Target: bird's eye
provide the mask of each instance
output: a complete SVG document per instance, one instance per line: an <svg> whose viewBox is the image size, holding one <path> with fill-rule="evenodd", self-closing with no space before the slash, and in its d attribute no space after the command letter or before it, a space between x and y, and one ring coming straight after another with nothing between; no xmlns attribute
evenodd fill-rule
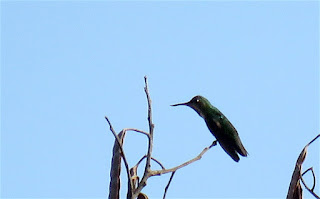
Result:
<svg viewBox="0 0 320 199"><path fill-rule="evenodd" d="M198 99L196 99L196 102L199 103L201 101Z"/></svg>

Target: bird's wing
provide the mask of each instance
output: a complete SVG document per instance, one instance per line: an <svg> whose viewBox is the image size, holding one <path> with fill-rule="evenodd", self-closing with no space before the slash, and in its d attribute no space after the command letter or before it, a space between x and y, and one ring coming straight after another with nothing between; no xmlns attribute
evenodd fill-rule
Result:
<svg viewBox="0 0 320 199"><path fill-rule="evenodd" d="M248 154L242 144L238 134L236 130L229 120L222 115L222 116L218 118L212 117L210 120L206 121L208 127L211 132L216 138L221 146L224 150L233 160L237 162L239 161L239 157L237 153L237 151L240 155L245 156Z"/></svg>
<svg viewBox="0 0 320 199"><path fill-rule="evenodd" d="M220 120L216 118L212 118L208 120L207 119L206 123L208 127L211 132L216 138L220 145L223 149L233 160L237 162L239 161L239 157L237 154L236 150L235 150L232 137L225 133L225 129L226 130L224 126L225 124Z"/></svg>
<svg viewBox="0 0 320 199"><path fill-rule="evenodd" d="M226 118L220 121L223 121L224 133L227 138L230 139L230 143L233 147L239 154L243 156L247 156L248 153L247 152L242 143L238 133L237 131L230 121L224 116Z"/></svg>

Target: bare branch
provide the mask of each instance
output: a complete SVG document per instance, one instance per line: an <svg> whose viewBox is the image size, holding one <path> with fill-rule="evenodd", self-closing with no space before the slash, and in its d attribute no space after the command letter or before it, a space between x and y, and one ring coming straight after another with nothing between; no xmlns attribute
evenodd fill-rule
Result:
<svg viewBox="0 0 320 199"><path fill-rule="evenodd" d="M136 187L139 181L139 177L137 173L137 167L133 167L130 169L130 173L132 177L133 186ZM128 186L130 186L129 184Z"/></svg>
<svg viewBox="0 0 320 199"><path fill-rule="evenodd" d="M114 130L111 123L106 115L105 118L107 121L110 127L110 130L114 136L117 141L119 145L120 150L122 155L122 158L124 162L127 173L128 180L130 181L129 184L130 182L131 191L129 189L128 193L131 192L135 189L134 188L132 181L132 178L131 178L129 166L126 158L124 152L122 145L123 142L120 139ZM123 131L123 136L124 138L125 131Z"/></svg>
<svg viewBox="0 0 320 199"><path fill-rule="evenodd" d="M148 118L149 128L148 145L148 149L146 158L147 158L144 172L143 176L135 192L134 191L134 196L135 196L141 191L144 186L146 186L146 183L149 176L150 170L151 165L150 164L152 154L153 142L153 133L154 125L152 122L152 116L151 99L149 94L148 87L147 77L145 75L144 79L145 81L145 85L144 89L146 94L148 106Z"/></svg>
<svg viewBox="0 0 320 199"><path fill-rule="evenodd" d="M150 137L149 138L149 142L147 156L146 164L145 169L144 175L142 181L145 180L146 182L148 174L149 171L151 166L150 163L153 145L153 133L154 125L152 122L152 115L151 98L149 94L147 78L147 76L144 77L145 83L145 88L144 88L146 95L148 103L148 117L149 129L149 133Z"/></svg>
<svg viewBox="0 0 320 199"><path fill-rule="evenodd" d="M298 196L302 198L302 190L300 182L300 179L304 185L309 192L317 198L320 198L312 191L314 190L307 187L302 177L309 169L305 172L302 175L301 169L302 171L302 165L306 157L307 153L308 146L313 143L316 139L320 137L320 134L319 134L306 145L301 152L296 162L295 168L291 179L289 188L287 196L287 199L291 199L295 197L296 196ZM314 178L314 183L315 181L315 176Z"/></svg>
<svg viewBox="0 0 320 199"><path fill-rule="evenodd" d="M318 199L320 199L320 197L315 193L314 192L315 185L316 183L316 179L315 174L312 167L308 169L304 172L303 173L300 177L301 180L306 189L315 197ZM311 170L313 177L313 185L311 189L307 186L303 178L303 175L309 171Z"/></svg>
<svg viewBox="0 0 320 199"><path fill-rule="evenodd" d="M174 175L176 171L172 172L172 173L168 182L167 186L165 188L163 199L165 199L167 191L169 187Z"/></svg>
<svg viewBox="0 0 320 199"><path fill-rule="evenodd" d="M134 167L138 167L143 160L148 156L144 155L137 163Z"/></svg>
<svg viewBox="0 0 320 199"><path fill-rule="evenodd" d="M313 178L313 185L311 189L313 191L315 187L316 183L316 179L315 174L313 170L313 167L310 167L310 168L303 172L301 176L301 179L304 175L304 174L311 170Z"/></svg>
<svg viewBox="0 0 320 199"><path fill-rule="evenodd" d="M151 103L151 99L149 94L148 87L147 76L144 77L145 81L145 88L144 88L146 95L148 103L148 116L149 128L149 132L152 137L153 135L154 124L152 122L152 114Z"/></svg>
<svg viewBox="0 0 320 199"><path fill-rule="evenodd" d="M105 118L109 124L111 132L112 132L119 146L120 152L121 150L121 155L125 165L129 181L128 182L128 191L127 198L136 198L141 195L141 190L146 186L148 177L169 173L172 173L168 184L165 189L164 198L169 187L174 175L177 170L186 166L202 158L202 157L211 147L216 145L218 141L215 141L209 146L203 149L199 155L192 159L178 166L174 167L170 169L166 169L161 162L156 159L152 157L153 141L153 137L154 125L152 122L152 113L151 100L148 88L147 76L144 77L145 83L144 90L147 98L148 110L148 118L147 116L149 127L149 133L133 128L127 128L122 130L124 135L127 131L134 131L142 134L147 136L148 140L148 145L147 154L142 157L135 166L130 169L129 168L127 160L125 156L124 151L122 146L123 142L115 132L108 118L106 116ZM137 173L138 167L145 158L146 160L145 169L141 180L139 182L139 177ZM151 160L155 161L161 168L161 170L151 170Z"/></svg>
<svg viewBox="0 0 320 199"><path fill-rule="evenodd" d="M116 139L114 142L113 150L113 154L111 164L110 176L109 195L109 199L119 199L120 185L120 178L121 166L121 162L122 154L121 156L120 146L117 141ZM122 130L118 135L121 141L123 140L123 136L124 134Z"/></svg>
<svg viewBox="0 0 320 199"><path fill-rule="evenodd" d="M311 167L301 174L300 178L302 182L305 187L312 195L318 199L320 199L320 198L315 192L314 194L314 190L316 183L316 179L315 174L312 167ZM313 183L314 181L312 188L310 189L306 184L303 178L303 175L309 171L310 170L311 170L313 177ZM308 143L305 148L309 146L311 144L317 139L320 137L320 134L318 134L315 138Z"/></svg>
<svg viewBox="0 0 320 199"><path fill-rule="evenodd" d="M174 175L177 170L190 164L202 158L203 154L206 152L212 147L217 145L217 140L215 140L211 145L207 147L196 157L178 166L171 169L167 169L167 170L163 168L162 170L158 170L163 172L162 174L170 172L172 172L171 176L166 187L165 186L165 190L164 194L163 199L165 199L167 191L169 187ZM162 173L158 174L158 175L162 175L160 174ZM157 172L156 170L155 172Z"/></svg>
<svg viewBox="0 0 320 199"><path fill-rule="evenodd" d="M318 134L314 139L310 141L307 145L308 146L314 142L314 141L320 137L320 134Z"/></svg>
<svg viewBox="0 0 320 199"><path fill-rule="evenodd" d="M133 131L146 135L147 137L151 137L150 136L147 132L142 131L138 129L132 128L127 128L122 130L127 131Z"/></svg>
<svg viewBox="0 0 320 199"><path fill-rule="evenodd" d="M166 169L150 171L150 176L154 176L164 174L171 172L175 172L175 171L184 167L196 161L201 159L202 157L211 147L216 145L217 143L215 140L211 145L203 149L201 153L199 155L192 159L178 166L174 167L170 169Z"/></svg>
<svg viewBox="0 0 320 199"><path fill-rule="evenodd" d="M165 168L161 162L156 159L152 157L151 156L151 160L152 160L159 164L159 165L162 169L166 169ZM141 162L148 156L146 155L144 155L137 163L134 167L138 167Z"/></svg>
<svg viewBox="0 0 320 199"><path fill-rule="evenodd" d="M161 162L156 159L152 157L151 158L152 160L159 164L159 165L162 169L166 169L165 168Z"/></svg>

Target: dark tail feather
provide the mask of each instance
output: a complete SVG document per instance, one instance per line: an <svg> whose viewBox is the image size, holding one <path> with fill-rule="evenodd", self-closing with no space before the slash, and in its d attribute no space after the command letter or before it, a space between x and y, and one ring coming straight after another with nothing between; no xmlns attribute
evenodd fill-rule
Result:
<svg viewBox="0 0 320 199"><path fill-rule="evenodd" d="M239 157L236 152L232 153L227 152L230 157L235 161L238 162L240 158Z"/></svg>
<svg viewBox="0 0 320 199"><path fill-rule="evenodd" d="M241 141L240 142L236 148L236 151L242 156L246 157L248 154L248 153L242 144Z"/></svg>
<svg viewBox="0 0 320 199"><path fill-rule="evenodd" d="M238 162L240 158L239 157L235 149L233 148L228 147L223 143L219 142L219 143L224 150L234 161Z"/></svg>

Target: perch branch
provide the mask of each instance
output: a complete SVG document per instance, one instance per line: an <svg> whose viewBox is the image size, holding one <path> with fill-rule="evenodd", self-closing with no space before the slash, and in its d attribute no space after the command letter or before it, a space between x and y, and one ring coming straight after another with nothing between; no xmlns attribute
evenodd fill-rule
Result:
<svg viewBox="0 0 320 199"><path fill-rule="evenodd" d="M174 172L196 161L201 159L202 157L211 147L216 145L217 143L217 141L214 141L211 145L203 149L201 153L199 155L192 159L178 166L174 167L170 169L166 169L150 171L150 176L154 176L164 174L171 172Z"/></svg>
<svg viewBox="0 0 320 199"><path fill-rule="evenodd" d="M167 191L169 187L174 175L176 171L173 171L168 182L167 186L165 188L163 199L165 199Z"/></svg>
<svg viewBox="0 0 320 199"><path fill-rule="evenodd" d="M134 188L131 177L130 172L129 166L126 158L124 152L122 145L122 143L120 139L113 128L112 125L107 116L105 116L105 118L107 121L110 127L110 130L114 136L117 141L117 142L119 145L119 146L122 156L125 166L127 173L127 175L130 185L132 192L134 189Z"/></svg>
<svg viewBox="0 0 320 199"><path fill-rule="evenodd" d="M128 163L123 150L122 143L112 127L111 123L107 117L105 118L109 124L111 132L112 132L119 145L120 151L126 168L128 179L128 193L127 198L137 198L141 191L146 185L148 177L169 173L171 172L171 176L169 181L165 189L164 198L176 171L196 161L201 159L204 154L213 146L217 145L217 141L215 141L209 146L203 149L200 154L199 154L194 158L178 166L174 167L170 169L165 169L161 162L156 159L152 157L153 141L153 137L154 125L152 122L152 113L151 100L148 88L147 76L144 77L145 83L144 90L147 98L148 110L148 116L147 118L149 126L149 133L133 128L127 128L122 130L124 134L127 131L134 131L146 135L148 138L148 147L147 154L143 156L133 168L129 169ZM145 168L142 179L139 182L139 178L137 175L137 169L140 164L145 158L146 160ZM151 170L151 160L155 161L155 162L161 166L161 170ZM137 182L137 187L135 186Z"/></svg>

